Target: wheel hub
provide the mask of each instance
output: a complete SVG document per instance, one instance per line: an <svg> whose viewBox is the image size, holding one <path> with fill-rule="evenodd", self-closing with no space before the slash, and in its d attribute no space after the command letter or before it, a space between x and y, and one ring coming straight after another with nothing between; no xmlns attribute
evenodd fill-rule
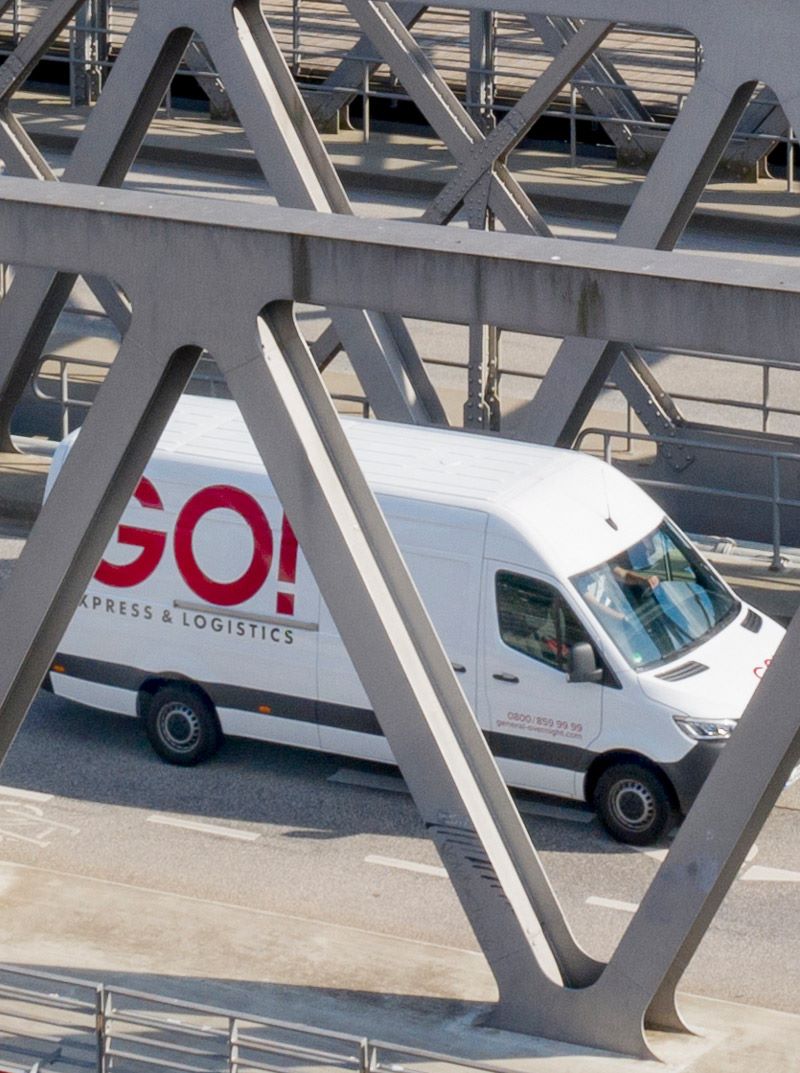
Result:
<svg viewBox="0 0 800 1073"><path fill-rule="evenodd" d="M647 829L653 822L656 812L656 804L650 789L640 781L633 779L627 779L617 784L611 797L612 810L617 821L623 826L632 831L641 831Z"/></svg>
<svg viewBox="0 0 800 1073"><path fill-rule="evenodd" d="M200 737L201 729L200 721L191 707L183 703L173 702L163 707L159 713L157 722L159 732L166 745L175 751L188 752L192 750Z"/></svg>

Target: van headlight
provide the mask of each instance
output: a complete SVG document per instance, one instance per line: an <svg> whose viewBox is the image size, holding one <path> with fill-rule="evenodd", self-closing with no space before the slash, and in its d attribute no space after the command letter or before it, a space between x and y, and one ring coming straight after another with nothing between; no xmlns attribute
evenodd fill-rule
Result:
<svg viewBox="0 0 800 1073"><path fill-rule="evenodd" d="M713 740L725 740L729 738L733 729L736 725L736 721L727 719L719 720L699 720L677 715L672 719L684 735L694 740L708 741Z"/></svg>

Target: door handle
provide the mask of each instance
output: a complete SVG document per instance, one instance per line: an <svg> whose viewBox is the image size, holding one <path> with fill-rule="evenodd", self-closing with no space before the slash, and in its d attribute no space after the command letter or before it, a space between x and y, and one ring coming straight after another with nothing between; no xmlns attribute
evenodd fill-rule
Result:
<svg viewBox="0 0 800 1073"><path fill-rule="evenodd" d="M464 665L457 663L452 663L451 665L454 672L459 674L466 673L466 668Z"/></svg>
<svg viewBox="0 0 800 1073"><path fill-rule="evenodd" d="M510 683L519 683L519 678L515 675L505 672L493 674L493 678L499 681Z"/></svg>

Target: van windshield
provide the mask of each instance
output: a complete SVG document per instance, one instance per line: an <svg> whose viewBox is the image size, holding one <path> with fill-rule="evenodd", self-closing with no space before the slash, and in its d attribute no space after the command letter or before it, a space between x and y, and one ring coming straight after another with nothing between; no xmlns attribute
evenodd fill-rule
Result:
<svg viewBox="0 0 800 1073"><path fill-rule="evenodd" d="M602 625L626 660L634 669L642 669L671 659L700 643L736 616L741 606L693 547L666 519L657 529L616 557L591 570L571 578L573 583L590 610Z"/></svg>

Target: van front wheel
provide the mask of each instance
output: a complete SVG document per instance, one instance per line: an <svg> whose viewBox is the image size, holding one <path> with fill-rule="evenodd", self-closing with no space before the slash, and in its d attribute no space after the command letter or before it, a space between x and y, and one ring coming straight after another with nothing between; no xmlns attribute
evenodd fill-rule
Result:
<svg viewBox="0 0 800 1073"><path fill-rule="evenodd" d="M148 708L145 721L147 734L151 744L160 757L173 764L184 766L194 765L211 756L220 747L222 735L214 708L200 692L187 686L175 685L160 689L153 697Z"/></svg>
<svg viewBox="0 0 800 1073"><path fill-rule="evenodd" d="M655 843L669 828L674 818L672 803L668 789L662 778L655 772L642 765L633 763L616 765L609 768L598 779L593 798L595 807L606 829L620 842L640 846Z"/></svg>

